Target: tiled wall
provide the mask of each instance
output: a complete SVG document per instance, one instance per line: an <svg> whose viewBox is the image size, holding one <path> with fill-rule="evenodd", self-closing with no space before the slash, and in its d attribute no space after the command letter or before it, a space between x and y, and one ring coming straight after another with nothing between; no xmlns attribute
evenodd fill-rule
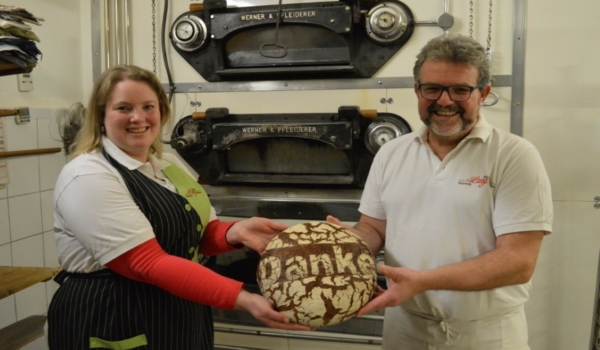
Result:
<svg viewBox="0 0 600 350"><path fill-rule="evenodd" d="M60 170L67 163L64 149L59 153L13 157L6 159L10 183L0 190L0 265L7 266L48 267L57 267L58 263L53 234L53 189ZM12 117L3 117L5 150L11 151L63 147L54 110L50 109L37 108L30 109L31 122L18 126ZM40 283L0 300L0 328L32 315L46 313L49 302L58 285L52 281ZM22 349L46 349L45 340L41 338Z"/></svg>

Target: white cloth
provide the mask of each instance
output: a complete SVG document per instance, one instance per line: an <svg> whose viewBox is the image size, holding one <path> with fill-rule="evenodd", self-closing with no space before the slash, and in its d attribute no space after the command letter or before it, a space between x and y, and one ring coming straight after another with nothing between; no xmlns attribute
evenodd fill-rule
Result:
<svg viewBox="0 0 600 350"><path fill-rule="evenodd" d="M29 25L22 23L20 23L13 21L2 19L0 19L0 28L7 29L13 27L25 30L29 30L33 29Z"/></svg>
<svg viewBox="0 0 600 350"><path fill-rule="evenodd" d="M390 141L379 150L372 165L358 211L368 216L387 221L385 245L385 264L399 266L420 270L430 269L467 260L494 249L496 237L507 233L537 230L552 232L552 201L549 180L537 149L529 141L491 126L481 114L478 122L469 135L441 161L427 145L427 129L424 125L419 131ZM489 290L472 292L450 291L426 291L403 303L403 307L412 312L443 321L466 321L493 318L523 306L529 295L530 283L508 286ZM399 312L398 308L387 308L386 321ZM393 332L385 332L384 339L393 336Z"/></svg>
<svg viewBox="0 0 600 350"><path fill-rule="evenodd" d="M87 273L103 269L106 263L133 248L155 237L151 224L140 210L131 196L121 175L106 159L100 151L80 155L65 165L58 178L54 192L55 211L54 216L54 233L57 246L59 263L63 269L69 272ZM103 138L103 145L109 155L130 170L137 170L175 193L175 188L161 171L172 163L187 171L184 165L173 154L163 153L163 160L151 155L148 163L142 163L130 157L122 151L107 138ZM212 207L210 221L216 219L216 215Z"/></svg>
<svg viewBox="0 0 600 350"><path fill-rule="evenodd" d="M527 325L523 308L519 307L515 311L504 314L498 317L472 321L441 321L418 316L411 314L400 307L384 324L384 333L395 333L392 341L388 338L383 342L382 350L465 350L469 349L476 350L508 349L513 350L529 350Z"/></svg>

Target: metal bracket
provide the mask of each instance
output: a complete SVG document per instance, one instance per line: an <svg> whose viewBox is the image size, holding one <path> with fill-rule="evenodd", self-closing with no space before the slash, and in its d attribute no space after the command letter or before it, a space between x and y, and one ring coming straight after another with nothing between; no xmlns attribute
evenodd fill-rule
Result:
<svg viewBox="0 0 600 350"><path fill-rule="evenodd" d="M444 13L438 17L437 21L415 21L415 25L436 26L440 27L444 32L444 34L448 34L448 30L453 26L454 22L454 17L448 13L449 11L449 0L444 0Z"/></svg>

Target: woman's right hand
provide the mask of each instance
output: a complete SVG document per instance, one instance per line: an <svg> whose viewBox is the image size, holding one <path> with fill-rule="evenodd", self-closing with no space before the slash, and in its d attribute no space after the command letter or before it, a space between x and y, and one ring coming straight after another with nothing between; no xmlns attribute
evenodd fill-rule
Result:
<svg viewBox="0 0 600 350"><path fill-rule="evenodd" d="M267 326L272 328L276 328L288 330L292 330L309 331L314 329L307 326L291 323L288 317L274 310L272 306L268 300L259 294L250 293L244 290L241 290L235 304L235 309L238 309L246 311L250 313L258 320Z"/></svg>

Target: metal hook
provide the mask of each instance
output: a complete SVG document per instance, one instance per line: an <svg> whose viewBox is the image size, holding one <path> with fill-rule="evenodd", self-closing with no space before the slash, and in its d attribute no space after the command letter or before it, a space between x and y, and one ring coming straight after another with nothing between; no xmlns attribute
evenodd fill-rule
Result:
<svg viewBox="0 0 600 350"><path fill-rule="evenodd" d="M492 106L497 104L499 100L499 95L495 92L493 91L492 90L486 99L483 104L483 106ZM488 100L490 95L494 96L494 97L493 101L488 102L487 100Z"/></svg>
<svg viewBox="0 0 600 350"><path fill-rule="evenodd" d="M287 48L283 45L277 43L278 40L279 26L281 22L282 10L282 0L279 0L278 5L278 12L275 31L275 38L274 43L270 44L262 44L259 49L259 52L261 56L269 58L281 58L285 57L288 53ZM283 49L283 52L278 54L277 52L268 54L264 50L265 47L273 47L276 49Z"/></svg>

